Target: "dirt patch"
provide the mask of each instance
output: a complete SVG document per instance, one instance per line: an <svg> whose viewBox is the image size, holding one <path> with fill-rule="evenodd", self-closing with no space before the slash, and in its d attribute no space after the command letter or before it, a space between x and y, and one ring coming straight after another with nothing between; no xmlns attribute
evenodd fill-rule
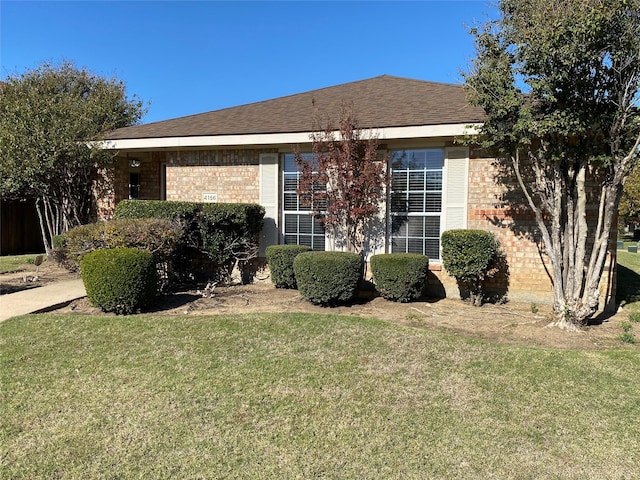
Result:
<svg viewBox="0 0 640 480"><path fill-rule="evenodd" d="M627 312L620 312L585 328L582 332L572 333L546 327L550 322L550 307L539 304L537 312L532 312L532 305L515 302L503 304L486 304L481 307L475 307L458 299L432 299L404 304L390 302L369 292L352 305L328 308L313 305L302 298L297 290L276 289L267 277L250 285L219 286L215 288L211 297L205 297L199 290L187 290L162 297L146 312L158 315L179 315L198 316L205 315L268 312L274 313L289 312L326 313L376 318L416 328L434 329L459 334L469 338L501 343L549 348L579 349L638 348L622 343L619 337L623 332L621 323L628 320ZM46 262L36 271L35 265L25 265L17 272L0 274L0 294L42 286L57 281L78 278L77 274L71 273L52 262ZM106 315L83 298L55 311L59 313Z"/></svg>
<svg viewBox="0 0 640 480"><path fill-rule="evenodd" d="M625 346L618 338L622 332L621 322L627 319L627 313L620 313L596 325L589 326L581 332L573 333L546 327L550 322L550 308L542 306L535 314L531 310L531 306L514 302L502 305L486 304L481 307L475 307L458 299L434 299L403 304L391 302L379 297L366 296L353 305L330 308L315 306L304 300L296 290L277 289L267 281L254 284L215 288L213 297L204 297L196 290L176 293L162 298L148 311L154 314L200 316L205 315L268 312L273 313L300 312L349 315L376 318L416 328L434 329L459 334L469 338L516 345L568 349L597 349L616 348ZM93 308L85 297L56 312L63 313L105 315L100 310Z"/></svg>
<svg viewBox="0 0 640 480"><path fill-rule="evenodd" d="M6 294L14 293L22 290L33 289L58 281L76 279L80 276L59 266L54 262L50 261L46 261L38 267L32 264L28 264L22 265L14 271L0 274L0 296Z"/></svg>

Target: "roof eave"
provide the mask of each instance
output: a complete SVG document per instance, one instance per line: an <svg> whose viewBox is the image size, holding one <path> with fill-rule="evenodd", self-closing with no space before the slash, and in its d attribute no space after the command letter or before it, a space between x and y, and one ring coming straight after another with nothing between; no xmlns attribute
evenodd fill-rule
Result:
<svg viewBox="0 0 640 480"><path fill-rule="evenodd" d="M311 141L312 132L249 134L231 135L183 136L148 138L114 139L102 141L102 148L110 150L164 149L239 146L251 146L307 143ZM393 127L386 127L370 130L381 140L452 137L474 134L482 124L478 122L468 123Z"/></svg>

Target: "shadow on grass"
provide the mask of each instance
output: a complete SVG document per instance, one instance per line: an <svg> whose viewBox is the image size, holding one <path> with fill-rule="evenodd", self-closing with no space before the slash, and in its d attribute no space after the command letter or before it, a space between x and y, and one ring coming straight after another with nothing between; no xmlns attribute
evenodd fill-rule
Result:
<svg viewBox="0 0 640 480"><path fill-rule="evenodd" d="M154 303L144 309L144 313L155 313L178 308L188 305L198 299L203 297L199 295L187 293L178 293L176 294L169 294L158 297Z"/></svg>
<svg viewBox="0 0 640 480"><path fill-rule="evenodd" d="M32 283L25 283L18 285L4 284L0 284L0 295L10 294L30 289L34 289L43 285Z"/></svg>
<svg viewBox="0 0 640 480"><path fill-rule="evenodd" d="M624 305L640 301L640 274L618 263L617 278L616 303L620 305Z"/></svg>

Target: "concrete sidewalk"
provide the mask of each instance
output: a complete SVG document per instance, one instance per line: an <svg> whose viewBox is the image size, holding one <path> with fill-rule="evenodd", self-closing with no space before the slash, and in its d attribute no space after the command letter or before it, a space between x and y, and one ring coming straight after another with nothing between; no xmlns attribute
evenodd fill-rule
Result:
<svg viewBox="0 0 640 480"><path fill-rule="evenodd" d="M54 308L65 304L73 300L86 296L86 292L83 284L82 279L71 280L55 282L41 287L37 287L13 293L0 296L0 322L12 317Z"/></svg>

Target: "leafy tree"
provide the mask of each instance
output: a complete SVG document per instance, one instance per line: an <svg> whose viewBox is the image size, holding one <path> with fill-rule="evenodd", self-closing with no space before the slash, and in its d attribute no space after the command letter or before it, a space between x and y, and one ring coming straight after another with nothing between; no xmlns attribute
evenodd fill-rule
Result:
<svg viewBox="0 0 640 480"><path fill-rule="evenodd" d="M326 127L319 129L312 134L312 158L296 153L296 161L301 171L298 190L301 205L311 208L311 214L334 236L337 245L346 247L348 251L362 254L375 236L376 224L381 208L385 201L385 190L388 183L387 161L378 154L379 141L376 135L359 129L352 108L343 107L340 113L339 124L337 131L328 121Z"/></svg>
<svg viewBox="0 0 640 480"><path fill-rule="evenodd" d="M637 225L640 220L640 169L637 164L627 178L625 182L619 208L619 215L620 221L618 225L625 226L633 222Z"/></svg>
<svg viewBox="0 0 640 480"><path fill-rule="evenodd" d="M477 56L465 79L471 101L484 108L487 118L479 133L482 146L494 154L503 168L501 178L506 188L505 199L515 211L524 206L534 212L537 226L533 236L549 261L558 326L573 329L586 322L599 308L599 285L604 268L624 181L639 156L640 134L640 113L638 109L640 72L640 0L502 0L499 6L500 18L472 31L475 36Z"/></svg>
<svg viewBox="0 0 640 480"><path fill-rule="evenodd" d="M46 250L50 251L52 238L74 226L90 222L95 207L93 191L99 178L98 171L109 164L115 154L100 149L98 142L106 131L134 124L139 121L143 113L143 104L136 98L128 99L123 82L113 79L103 78L84 69L78 69L71 63L65 62L59 65L44 64L33 70L27 70L23 74L6 77L0 89L0 197L35 200Z"/></svg>

